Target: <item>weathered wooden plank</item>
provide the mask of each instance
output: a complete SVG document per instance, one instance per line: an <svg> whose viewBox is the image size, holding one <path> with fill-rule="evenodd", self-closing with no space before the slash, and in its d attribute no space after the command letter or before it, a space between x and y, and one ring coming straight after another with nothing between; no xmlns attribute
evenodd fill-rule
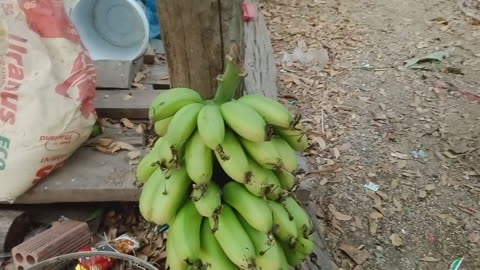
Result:
<svg viewBox="0 0 480 270"><path fill-rule="evenodd" d="M139 191L135 184L135 165L129 165L129 159L124 151L116 154L105 154L88 147L82 147L71 157L66 162L64 166L53 173L42 182L39 183L16 200L15 203L30 204L50 203L59 202L87 202L110 201L137 201L139 196Z"/></svg>
<svg viewBox="0 0 480 270"><path fill-rule="evenodd" d="M170 78L167 65L145 65L144 68L143 72L145 73L145 78L138 82L144 85L151 85L156 89L165 89L170 87Z"/></svg>
<svg viewBox="0 0 480 270"><path fill-rule="evenodd" d="M118 141L130 144L136 147L143 148L145 145L145 136L136 132L136 130L132 129L127 129L108 127L103 127L103 133L97 137L89 139L84 145L83 147L95 147L96 141L102 138L106 138L110 139L114 141Z"/></svg>
<svg viewBox="0 0 480 270"><path fill-rule="evenodd" d="M150 44L148 44L147 49L144 55L143 59L143 63L147 65L153 65L155 62L155 58L156 54L153 48Z"/></svg>
<svg viewBox="0 0 480 270"><path fill-rule="evenodd" d="M221 73L223 65L222 52L221 28L219 6L219 0L202 1L190 0L157 0L157 8L159 12L160 22L162 26L162 37L164 42L172 87L190 87L198 91L205 98L209 98L213 97L216 87L216 76Z"/></svg>
<svg viewBox="0 0 480 270"><path fill-rule="evenodd" d="M243 25L244 47L245 60L244 67L247 74L245 81L245 92L248 94L261 94L276 99L278 94L277 77L277 73L273 49L271 43L270 34L267 28L265 20L258 5L258 0L251 1L256 5L257 15L254 20L247 22Z"/></svg>
<svg viewBox="0 0 480 270"><path fill-rule="evenodd" d="M152 100L164 90L97 90L97 94L95 102L97 113L100 117L113 118L145 119L148 119L148 109Z"/></svg>

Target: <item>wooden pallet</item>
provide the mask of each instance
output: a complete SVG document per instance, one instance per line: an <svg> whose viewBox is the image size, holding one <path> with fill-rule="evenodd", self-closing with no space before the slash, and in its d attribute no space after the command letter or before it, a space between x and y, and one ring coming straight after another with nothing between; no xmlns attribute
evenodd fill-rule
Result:
<svg viewBox="0 0 480 270"><path fill-rule="evenodd" d="M64 166L53 173L15 201L15 203L30 204L62 202L126 201L138 201L139 191L135 183L135 165L130 165L127 152L123 151L112 154L106 154L98 151L91 145L86 144L75 152L66 162ZM148 108L152 99L169 87L168 70L166 64L145 65L145 78L139 82L146 89L112 90L97 90L95 104L99 117L116 119L127 118L133 120L148 120ZM133 129L123 131L117 128L105 128L103 136L114 140L128 143L144 153L145 139L143 134L139 134Z"/></svg>

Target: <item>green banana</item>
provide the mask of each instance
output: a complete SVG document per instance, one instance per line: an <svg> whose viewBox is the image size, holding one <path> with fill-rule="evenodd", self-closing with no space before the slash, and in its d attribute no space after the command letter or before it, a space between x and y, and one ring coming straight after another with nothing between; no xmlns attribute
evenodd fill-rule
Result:
<svg viewBox="0 0 480 270"><path fill-rule="evenodd" d="M154 125L154 130L157 135L161 137L165 135L168 129L169 124L171 121L173 117L169 117L155 122Z"/></svg>
<svg viewBox="0 0 480 270"><path fill-rule="evenodd" d="M280 197L280 193L283 191L278 180L273 172L261 166L253 160L249 160L250 167L252 174L250 178L251 182L245 183L245 187L253 194L258 197L271 199L272 200L276 200Z"/></svg>
<svg viewBox="0 0 480 270"><path fill-rule="evenodd" d="M164 224L168 224L172 222L177 212L185 198L188 196L189 188L191 184L191 181L188 177L184 168L182 168L173 171L170 176L161 178L160 175L160 182L158 185L156 194L154 200L152 201L153 205L151 220L155 223L160 225Z"/></svg>
<svg viewBox="0 0 480 270"><path fill-rule="evenodd" d="M187 270L189 266L183 260L179 259L176 253L173 239L168 239L166 245L166 253L167 257L166 259L166 263L170 270Z"/></svg>
<svg viewBox="0 0 480 270"><path fill-rule="evenodd" d="M282 204L272 201L267 201L273 214L274 228L274 232L277 237L282 241L288 243L292 245L295 243L298 233L297 232L297 228L295 223L287 211Z"/></svg>
<svg viewBox="0 0 480 270"><path fill-rule="evenodd" d="M234 182L228 182L223 188L223 200L237 211L251 226L260 231L266 233L272 232L273 220L272 212L265 200L257 197L251 193L241 184Z"/></svg>
<svg viewBox="0 0 480 270"><path fill-rule="evenodd" d="M283 242L279 242L283 250L289 265L296 267L300 266L305 260L306 259L306 255L290 247L288 243Z"/></svg>
<svg viewBox="0 0 480 270"><path fill-rule="evenodd" d="M275 130L277 134L278 134L296 151L303 151L307 149L308 147L308 139L307 135L303 132L303 124L299 123L292 129L276 128Z"/></svg>
<svg viewBox="0 0 480 270"><path fill-rule="evenodd" d="M180 162L181 157L180 159L182 149L178 149L173 146L170 142L165 139L165 137L162 137L162 140L159 144L157 148L153 149L152 149L151 153L153 153L159 160L159 167L163 170L169 169L171 168L178 167Z"/></svg>
<svg viewBox="0 0 480 270"><path fill-rule="evenodd" d="M159 138L155 143L153 147L154 151L153 150L146 154L142 159L137 166L136 171L136 179L141 183L146 183L151 175L154 173L157 168L159 168L159 158L155 153L151 153L157 151L162 140L162 138Z"/></svg>
<svg viewBox="0 0 480 270"><path fill-rule="evenodd" d="M218 242L215 237L210 228L209 224L208 219L204 219L202 223L201 230L201 256L203 264L207 266L207 269L216 270L238 270L238 267L230 261Z"/></svg>
<svg viewBox="0 0 480 270"><path fill-rule="evenodd" d="M150 177L155 171L155 170L159 168L158 161L159 159L154 153L150 152L143 157L137 166L136 171L136 179L141 183L146 183Z"/></svg>
<svg viewBox="0 0 480 270"><path fill-rule="evenodd" d="M261 166L255 161L254 160L249 158L248 160L251 173L250 181L247 183L245 183L245 187L251 192L255 195L262 198L266 196L268 186L267 185L268 169L265 168Z"/></svg>
<svg viewBox="0 0 480 270"><path fill-rule="evenodd" d="M238 216L240 222L252 241L257 254L256 258L258 270L288 270L288 263L281 247L277 242L273 236L267 234L257 230L250 225L244 218Z"/></svg>
<svg viewBox="0 0 480 270"><path fill-rule="evenodd" d="M177 148L182 146L192 134L195 130L197 126L197 116L200 111L204 106L204 104L198 103L194 103L186 106L180 109L173 117L169 125L169 127L164 137L167 140L173 145L175 145Z"/></svg>
<svg viewBox="0 0 480 270"><path fill-rule="evenodd" d="M291 173L284 171L277 171L276 174L278 180L282 188L288 190L292 190L294 187L296 183L295 175L294 175Z"/></svg>
<svg viewBox="0 0 480 270"><path fill-rule="evenodd" d="M198 211L202 216L207 217L212 217L216 212L220 211L222 205L221 202L221 191L217 184L211 181L208 185L200 186L195 186L191 196L194 203Z"/></svg>
<svg viewBox="0 0 480 270"><path fill-rule="evenodd" d="M211 149L206 146L203 142L199 132L196 131L187 142L185 146L185 155L184 157L186 170L188 174L192 181L199 185L203 185L209 183L212 177L213 171L213 154Z"/></svg>
<svg viewBox="0 0 480 270"><path fill-rule="evenodd" d="M198 115L197 122L198 129L203 142L211 149L214 150L223 142L225 135L225 124L218 105L214 104L207 104L200 112Z"/></svg>
<svg viewBox="0 0 480 270"><path fill-rule="evenodd" d="M261 115L265 120L268 124L285 128L289 128L292 121L293 120L293 116L285 106L276 101L264 96L254 95L246 95L237 100L251 107Z"/></svg>
<svg viewBox="0 0 480 270"><path fill-rule="evenodd" d="M265 121L255 110L248 106L244 104L237 101L231 101L221 105L220 109L222 114L223 118L230 128L234 130L238 134L243 137L249 140L259 142L268 140L267 129L268 127Z"/></svg>
<svg viewBox="0 0 480 270"><path fill-rule="evenodd" d="M299 236L296 240L296 241L294 244L294 249L299 252L305 255L310 255L314 250L314 244L312 240L306 238L300 237Z"/></svg>
<svg viewBox="0 0 480 270"><path fill-rule="evenodd" d="M174 241L175 252L178 258L190 265L197 265L201 264L200 259L200 237L201 225L203 217L198 213L192 201L187 201L179 211L172 226L171 226L168 238Z"/></svg>
<svg viewBox="0 0 480 270"><path fill-rule="evenodd" d="M246 151L249 155L251 157L258 163L262 166L266 168L273 169L281 169L282 167L280 156L273 142L271 141L258 142L250 141L240 136L239 140Z"/></svg>
<svg viewBox="0 0 480 270"><path fill-rule="evenodd" d="M313 225L309 215L306 211L294 198L289 196L285 198L282 202L285 208L288 212L293 217L297 228L298 236L303 236L301 237L308 238L313 232Z"/></svg>
<svg viewBox="0 0 480 270"><path fill-rule="evenodd" d="M284 191L284 190L281 186L279 181L273 171L269 170L267 172L268 177L267 180L267 184L269 185L269 189L267 193L267 197L269 200L273 200L275 201L279 199Z"/></svg>
<svg viewBox="0 0 480 270"><path fill-rule="evenodd" d="M157 169L150 177L143 187L139 200L139 207L141 215L148 221L150 222L152 221L153 201L157 195L157 191L162 182L165 181L165 177L163 173L160 169Z"/></svg>
<svg viewBox="0 0 480 270"><path fill-rule="evenodd" d="M231 177L234 180L241 183L245 183L249 181L251 174L247 157L242 147L236 137L232 131L227 129L225 133L225 137L223 142L218 149L214 151L218 161L221 166L227 175Z"/></svg>
<svg viewBox="0 0 480 270"><path fill-rule="evenodd" d="M164 92L156 97L152 102L149 111L149 119L155 122L169 117L174 115L179 110L189 104L194 103L199 103L203 102L202 98L198 93L191 89L187 88L175 88Z"/></svg>
<svg viewBox="0 0 480 270"><path fill-rule="evenodd" d="M231 207L225 204L218 216L218 228L214 234L216 239L229 259L241 269L256 269L255 257L256 257L255 251L253 244L245 230L243 228ZM215 218L209 218L210 228L214 228L216 223Z"/></svg>
<svg viewBox="0 0 480 270"><path fill-rule="evenodd" d="M283 167L282 169L287 171L291 173L293 173L297 170L298 166L298 162L297 155L294 149L283 139L280 137L276 136L271 139L272 143L275 147L279 155L279 158Z"/></svg>

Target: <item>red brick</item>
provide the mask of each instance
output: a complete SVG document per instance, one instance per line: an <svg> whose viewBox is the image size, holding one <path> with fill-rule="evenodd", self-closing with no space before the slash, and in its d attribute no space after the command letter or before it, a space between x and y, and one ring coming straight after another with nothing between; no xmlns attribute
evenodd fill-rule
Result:
<svg viewBox="0 0 480 270"><path fill-rule="evenodd" d="M12 255L16 269L20 270L29 268L37 263L52 257L73 252L75 252L91 243L91 235L87 223L73 220L64 220L64 221L52 223L52 227L17 246L12 249Z"/></svg>

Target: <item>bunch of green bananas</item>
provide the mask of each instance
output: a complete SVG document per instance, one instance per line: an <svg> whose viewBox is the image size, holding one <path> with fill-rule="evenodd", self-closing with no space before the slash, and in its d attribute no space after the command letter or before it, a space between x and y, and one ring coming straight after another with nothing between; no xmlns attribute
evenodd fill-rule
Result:
<svg viewBox="0 0 480 270"><path fill-rule="evenodd" d="M201 269L209 266L212 270L235 269L266 269L278 270L300 265L313 251L313 243L309 238L313 230L309 216L292 195L298 163L296 151L304 151L308 146L308 141L297 118L282 104L263 96L249 95L233 100L233 94L242 78L236 68L229 63L213 100L204 101L198 93L189 88L175 88L160 94L152 103L149 114L159 138L151 150L139 163L136 172L138 181L144 184L139 205L142 216L148 221L158 224L169 224L170 228L167 243L167 263L172 270L183 269ZM229 179L215 179L214 172L217 162Z"/></svg>

